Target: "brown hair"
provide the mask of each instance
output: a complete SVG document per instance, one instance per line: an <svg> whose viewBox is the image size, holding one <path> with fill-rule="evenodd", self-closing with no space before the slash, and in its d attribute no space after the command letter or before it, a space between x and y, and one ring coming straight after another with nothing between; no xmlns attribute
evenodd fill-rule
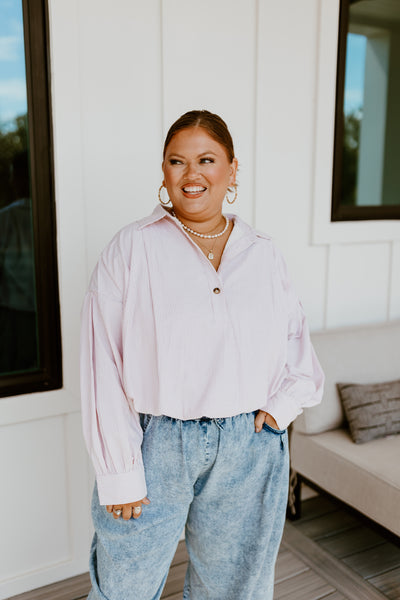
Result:
<svg viewBox="0 0 400 600"><path fill-rule="evenodd" d="M184 114L173 123L168 132L165 140L163 152L163 159L165 158L166 150L174 135L180 131L188 128L201 127L206 130L209 135L216 141L222 145L225 149L230 163L234 160L234 150L232 138L227 126L221 117L206 110L193 110Z"/></svg>

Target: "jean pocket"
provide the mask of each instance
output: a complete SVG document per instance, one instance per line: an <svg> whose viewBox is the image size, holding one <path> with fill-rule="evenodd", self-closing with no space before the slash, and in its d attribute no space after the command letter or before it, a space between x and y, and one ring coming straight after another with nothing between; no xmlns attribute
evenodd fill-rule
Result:
<svg viewBox="0 0 400 600"><path fill-rule="evenodd" d="M266 431L271 432L277 435L281 435L285 433L286 433L286 429L276 429L266 423L263 424L263 429Z"/></svg>
<svg viewBox="0 0 400 600"><path fill-rule="evenodd" d="M151 414L145 414L141 413L140 416L140 421L141 427L143 431L143 435L146 432L153 418L153 415Z"/></svg>

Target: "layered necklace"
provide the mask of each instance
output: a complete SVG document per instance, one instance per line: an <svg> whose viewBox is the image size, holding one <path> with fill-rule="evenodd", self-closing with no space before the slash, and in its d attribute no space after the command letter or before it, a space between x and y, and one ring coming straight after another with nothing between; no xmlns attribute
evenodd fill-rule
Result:
<svg viewBox="0 0 400 600"><path fill-rule="evenodd" d="M178 221L184 230L200 238L207 239L213 239L214 241L213 245L212 245L211 249L205 248L201 243L200 245L208 252L207 257L209 260L213 260L215 257L213 252L214 246L217 240L215 239L224 235L227 230L229 226L230 220L224 215L222 215L225 220L225 226L223 230L219 233L215 234L203 234L195 231L187 226L177 217L176 213L172 209L171 213Z"/></svg>

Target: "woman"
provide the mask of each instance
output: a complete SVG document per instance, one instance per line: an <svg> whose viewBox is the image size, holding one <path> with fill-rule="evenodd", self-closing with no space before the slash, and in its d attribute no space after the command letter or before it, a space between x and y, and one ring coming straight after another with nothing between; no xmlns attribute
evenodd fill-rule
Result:
<svg viewBox="0 0 400 600"><path fill-rule="evenodd" d="M91 554L92 589L88 600L158 600L184 526L189 559L185 583L184 600L272 600L274 567L283 529L288 485L288 456L287 425L306 407L320 402L324 377L314 353L302 309L290 283L282 257L266 234L257 232L234 215L222 215L222 200L235 201L237 165L231 137L223 119L207 111L190 111L172 125L165 142L162 167L164 178L159 194L160 206L149 216L122 229L103 252L92 277L83 310L82 343L82 395L84 434L97 475L92 508L95 531Z"/></svg>

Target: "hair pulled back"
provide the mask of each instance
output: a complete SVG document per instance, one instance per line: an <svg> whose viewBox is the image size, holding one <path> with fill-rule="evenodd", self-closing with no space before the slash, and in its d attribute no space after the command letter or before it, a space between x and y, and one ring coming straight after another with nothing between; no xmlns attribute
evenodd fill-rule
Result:
<svg viewBox="0 0 400 600"><path fill-rule="evenodd" d="M163 159L165 158L166 150L174 135L180 131L185 129L199 127L203 128L213 139L222 145L225 149L230 163L234 160L234 150L232 138L227 126L223 119L217 115L206 110L192 110L184 114L173 123L168 132L165 140L163 152Z"/></svg>

